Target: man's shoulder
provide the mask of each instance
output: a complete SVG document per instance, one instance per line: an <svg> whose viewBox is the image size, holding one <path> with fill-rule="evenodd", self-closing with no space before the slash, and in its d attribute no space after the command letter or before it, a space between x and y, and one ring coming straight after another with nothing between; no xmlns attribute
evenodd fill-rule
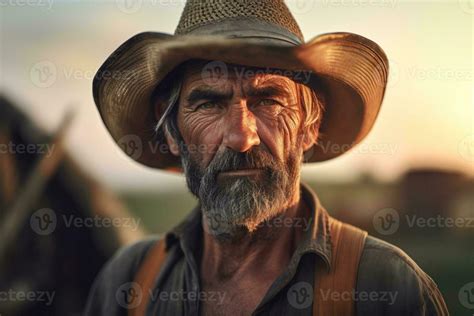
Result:
<svg viewBox="0 0 474 316"><path fill-rule="evenodd" d="M366 239L361 258L361 264L368 264L372 263L379 267L376 263L380 263L383 262L384 264L380 266L380 272L391 273L393 268L400 266L406 268L408 272L409 270L416 274L423 271L418 266L413 259L412 259L400 248L392 244L378 238L368 235Z"/></svg>
<svg viewBox="0 0 474 316"><path fill-rule="evenodd" d="M126 315L126 303L121 301L120 293L121 289L128 290L132 287L136 272L148 251L160 238L159 236L152 236L127 246L125 246L118 250L102 269L95 281L90 292L88 302L85 311L85 315Z"/></svg>
<svg viewBox="0 0 474 316"><path fill-rule="evenodd" d="M161 239L158 235L154 235L148 237L144 239L123 247L118 250L105 266L102 272L108 274L106 273L110 273L115 276L120 275L128 279L133 280L135 274L148 251L157 241Z"/></svg>
<svg viewBox="0 0 474 316"><path fill-rule="evenodd" d="M357 291L360 298L357 304L358 311L362 314L370 314L374 313L392 315L411 313L423 315L443 315L447 314L445 303L434 281L402 250L394 245L374 237L368 235L360 260L357 281ZM362 297L368 296L367 300L363 301Z"/></svg>

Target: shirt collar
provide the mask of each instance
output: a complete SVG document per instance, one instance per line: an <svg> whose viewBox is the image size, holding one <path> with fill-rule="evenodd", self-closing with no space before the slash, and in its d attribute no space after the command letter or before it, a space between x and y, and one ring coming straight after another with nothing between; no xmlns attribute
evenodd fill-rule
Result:
<svg viewBox="0 0 474 316"><path fill-rule="evenodd" d="M321 204L315 192L305 183L300 183L300 193L303 201L310 211L311 217L310 223L295 252L300 258L303 254L314 253L322 259L328 270L331 268L331 260L332 256L329 223L329 216L327 212ZM166 248L169 249L174 243L179 242L184 252L191 249L198 249L196 244L200 239L195 236L202 236L202 227L201 223L202 217L200 204L198 204L184 220L169 232L165 235Z"/></svg>

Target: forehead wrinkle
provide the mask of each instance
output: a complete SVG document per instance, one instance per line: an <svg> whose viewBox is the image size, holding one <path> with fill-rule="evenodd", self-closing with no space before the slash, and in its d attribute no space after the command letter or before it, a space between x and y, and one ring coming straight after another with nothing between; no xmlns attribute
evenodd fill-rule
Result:
<svg viewBox="0 0 474 316"><path fill-rule="evenodd" d="M278 74L267 73L261 74L263 73L257 73L254 77L255 80L262 81L263 83L269 80L272 80L276 82L280 82L284 84L287 84L294 81L289 78Z"/></svg>
<svg viewBox="0 0 474 316"><path fill-rule="evenodd" d="M189 104L193 103L199 100L203 100L207 99L212 100L217 99L224 100L228 100L233 98L234 92L232 88L227 86L222 89L218 89L210 85L205 84L201 84L191 88L187 93L186 102ZM222 86L217 87L223 87Z"/></svg>
<svg viewBox="0 0 474 316"><path fill-rule="evenodd" d="M278 75L266 74L261 75L259 74L254 77L252 81L251 79L250 85L252 88L256 88L262 86L264 86L275 85L284 89L287 91L291 91L291 86L292 80Z"/></svg>
<svg viewBox="0 0 474 316"><path fill-rule="evenodd" d="M275 88L277 94L281 94L285 97L292 100L296 100L296 88L295 84L292 80L282 76L269 74L260 74L251 79L247 81L245 85L245 96L249 96L258 95L259 89L264 91L266 87L267 88ZM269 89L270 92L272 89Z"/></svg>

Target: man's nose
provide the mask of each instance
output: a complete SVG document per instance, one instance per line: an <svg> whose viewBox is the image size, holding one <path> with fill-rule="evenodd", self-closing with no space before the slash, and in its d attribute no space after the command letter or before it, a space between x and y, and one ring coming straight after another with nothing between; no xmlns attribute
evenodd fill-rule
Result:
<svg viewBox="0 0 474 316"><path fill-rule="evenodd" d="M230 111L225 115L229 116L226 119L226 129L223 138L223 145L238 152L245 152L251 149L252 147L260 144L260 140L257 131L256 119L253 113L248 108L245 102L242 102L231 107Z"/></svg>

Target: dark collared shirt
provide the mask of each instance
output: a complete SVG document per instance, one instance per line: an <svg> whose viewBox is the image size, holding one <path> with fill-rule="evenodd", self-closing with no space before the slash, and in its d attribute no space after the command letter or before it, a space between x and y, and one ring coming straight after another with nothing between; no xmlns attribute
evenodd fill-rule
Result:
<svg viewBox="0 0 474 316"><path fill-rule="evenodd" d="M164 265L159 273L151 273L150 277L156 277L154 290L150 293L141 293L141 289L133 282L135 273L147 252L158 237L153 237L122 249L106 265L94 283L85 312L86 315L127 315L127 304L132 296L150 295L150 303L147 310L147 315L199 315L201 300L211 300L216 303L221 302L226 292L203 292L200 288L199 265L201 258L202 234L201 215L199 204L185 220L165 237L168 253ZM425 273L400 248L368 235L359 265L356 290L351 293L318 293L330 299L343 300L350 296L356 300L356 315L448 315L447 309L441 294L432 279ZM301 197L312 212L312 216L309 222L301 220L300 224L307 228L286 269L273 283L254 312L253 315L312 315L313 290L316 262L321 259L329 269L332 255L327 223L329 215L321 205L315 193L306 185L301 184Z"/></svg>

